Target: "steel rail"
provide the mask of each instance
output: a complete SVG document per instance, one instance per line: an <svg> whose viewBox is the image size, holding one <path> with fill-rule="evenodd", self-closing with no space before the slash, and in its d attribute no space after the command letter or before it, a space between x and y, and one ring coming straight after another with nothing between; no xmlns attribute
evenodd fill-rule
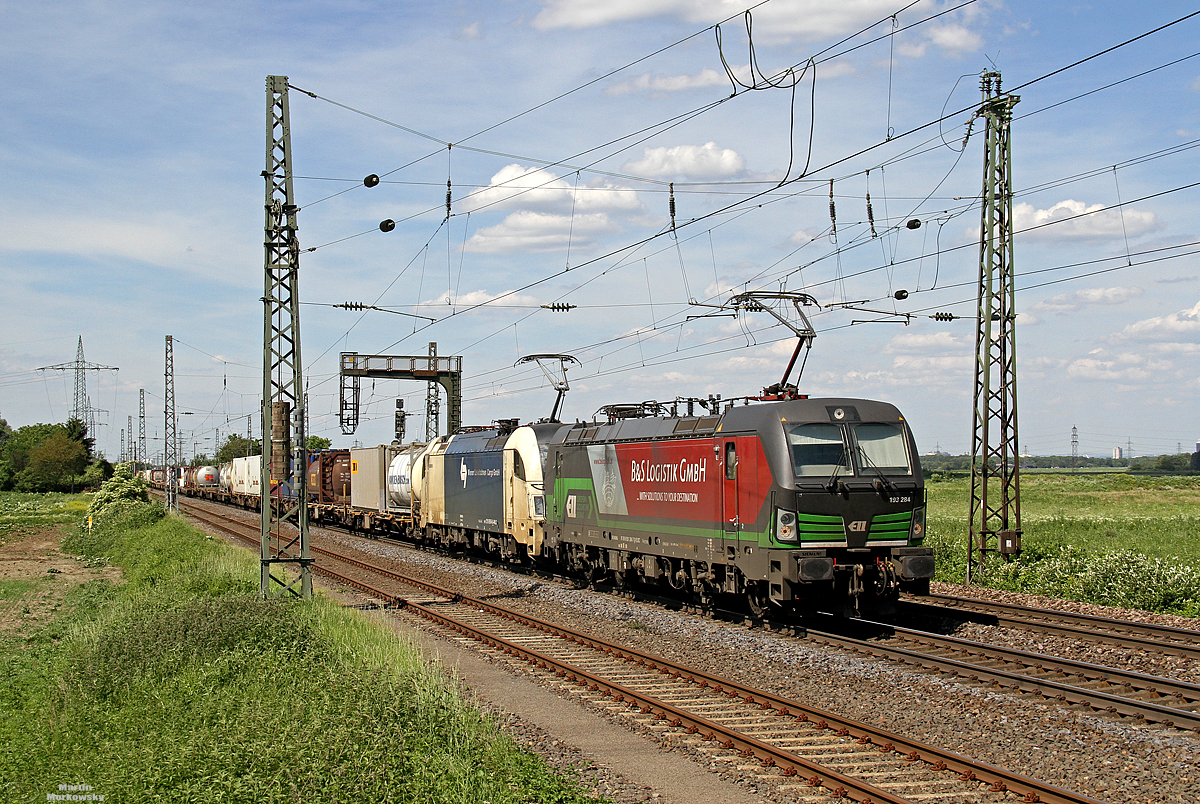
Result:
<svg viewBox="0 0 1200 804"><path fill-rule="evenodd" d="M1124 697L1101 691L1091 690L1059 682L898 647L879 645L832 633L809 629L808 637L859 653L902 662L940 673L946 671L973 681L989 681L998 685L1093 709L1159 723L1165 726L1192 729L1200 733L1200 714L1189 711Z"/></svg>
<svg viewBox="0 0 1200 804"><path fill-rule="evenodd" d="M927 598L903 600L906 606L919 609L928 609L932 613L944 615L948 612L959 615L966 613L982 615L978 621L984 624L993 624L1052 633L1063 636L1138 648L1150 651L1200 659L1200 631L1049 609L1041 609L1015 604L944 595L931 595Z"/></svg>
<svg viewBox="0 0 1200 804"><path fill-rule="evenodd" d="M1052 670L1083 677L1089 680L1113 681L1142 690L1193 701L1200 702L1200 685L1101 665L956 637L906 628L888 623L863 620L859 622L877 625L890 630L894 635L908 640L995 660L1021 664L1040 670Z"/></svg>
<svg viewBox="0 0 1200 804"><path fill-rule="evenodd" d="M726 679L697 671L627 647L596 638L446 588L313 545L312 551L476 608L660 672L767 709L822 727L833 729L841 736L852 737L862 745L877 745L880 750L904 754L909 761L924 761L937 769L957 772L961 780L988 783L992 791L1022 794L1024 802L1048 804L1102 804L1097 800L1029 777L850 720L808 705ZM571 673L591 684L634 699L648 698L612 682L606 682L583 671L481 631L516 654L533 656L566 673ZM796 761L795 767L818 767L797 756L744 735L730 735L725 740L765 762ZM339 580L388 601L443 619L472 633L478 629L417 604L317 565L317 571L337 576ZM663 719L709 730L712 735L727 730L697 715L690 715L664 702L645 703L660 710ZM856 790L860 784L822 768L834 784L854 783ZM878 801L891 801L890 793L872 788L867 797L883 795ZM916 662L930 661L929 657L906 650ZM991 672L966 663L956 663L972 671ZM1021 677L1004 673L1018 681Z"/></svg>

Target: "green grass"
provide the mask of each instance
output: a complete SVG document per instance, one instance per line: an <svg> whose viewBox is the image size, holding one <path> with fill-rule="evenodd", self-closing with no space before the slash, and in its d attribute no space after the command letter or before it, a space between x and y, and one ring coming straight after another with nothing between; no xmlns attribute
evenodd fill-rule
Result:
<svg viewBox="0 0 1200 804"><path fill-rule="evenodd" d="M1149 477L1117 473L1021 475L1021 513L1023 554L1012 564L999 562L984 575L984 583L1002 588L1061 596L1087 601L1200 616L1200 476ZM956 479L928 484L927 542L937 550L939 581L962 582L964 575L970 479Z"/></svg>
<svg viewBox="0 0 1200 804"><path fill-rule="evenodd" d="M41 528L59 524L77 523L85 517L90 495L57 493L43 494L8 492L0 492L0 540L5 540L18 529Z"/></svg>
<svg viewBox="0 0 1200 804"><path fill-rule="evenodd" d="M14 579L0 580L0 600L18 600L43 586L46 581L45 577L33 579Z"/></svg>
<svg viewBox="0 0 1200 804"><path fill-rule="evenodd" d="M124 584L94 581L75 588L64 602L65 614L25 642L0 644L0 800L15 802L42 801L61 784L86 784L112 802L460 802L464 804L591 801L574 782L554 774L541 759L517 747L466 701L454 681L372 615L345 609L326 599L298 603L259 600L257 557L208 538L177 518L133 520L74 534L63 548L122 565Z"/></svg>

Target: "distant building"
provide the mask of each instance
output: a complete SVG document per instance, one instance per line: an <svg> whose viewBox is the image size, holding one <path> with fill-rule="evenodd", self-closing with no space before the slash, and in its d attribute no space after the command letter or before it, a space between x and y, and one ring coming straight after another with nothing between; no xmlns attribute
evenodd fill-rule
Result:
<svg viewBox="0 0 1200 804"><path fill-rule="evenodd" d="M1123 448L1119 447L1114 447L1112 453L1112 459L1123 459Z"/></svg>

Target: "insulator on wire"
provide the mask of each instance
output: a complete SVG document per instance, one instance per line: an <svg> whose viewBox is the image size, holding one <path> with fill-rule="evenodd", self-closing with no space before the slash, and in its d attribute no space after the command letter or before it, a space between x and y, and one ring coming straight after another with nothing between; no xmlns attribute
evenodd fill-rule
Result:
<svg viewBox="0 0 1200 804"><path fill-rule="evenodd" d="M379 227L380 231L385 233L393 231L395 227L395 222L391 219L386 219L380 222Z"/></svg>
<svg viewBox="0 0 1200 804"><path fill-rule="evenodd" d="M568 304L568 303L555 302L555 303L541 305L542 309L547 309L556 312L566 312L577 307L577 305Z"/></svg>
<svg viewBox="0 0 1200 804"><path fill-rule="evenodd" d="M872 205L869 190L869 169L866 173L867 188L866 193L866 209L872 238L878 237L875 227Z"/></svg>
<svg viewBox="0 0 1200 804"><path fill-rule="evenodd" d="M446 218L448 219L451 215L452 187L451 181L448 177L447 183L446 198L445 204L446 210Z"/></svg>
<svg viewBox="0 0 1200 804"><path fill-rule="evenodd" d="M676 206L673 188L673 182L669 184L669 210L671 221L671 230L675 232L676 226L675 217L676 219Z"/></svg>
<svg viewBox="0 0 1200 804"><path fill-rule="evenodd" d="M377 186L380 182L380 177L376 174L370 174L364 178L363 182L366 187L371 188Z"/></svg>
<svg viewBox="0 0 1200 804"><path fill-rule="evenodd" d="M933 320L946 322L955 320L959 317L950 313L942 312L937 312L932 316Z"/></svg>
<svg viewBox="0 0 1200 804"><path fill-rule="evenodd" d="M830 237L833 242L836 242L836 210L834 198L834 180L830 178L829 189L829 210L831 221L831 232Z"/></svg>

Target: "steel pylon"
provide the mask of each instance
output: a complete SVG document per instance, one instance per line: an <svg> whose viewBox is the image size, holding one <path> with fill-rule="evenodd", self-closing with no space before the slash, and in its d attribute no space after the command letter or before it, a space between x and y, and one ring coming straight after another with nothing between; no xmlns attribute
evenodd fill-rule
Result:
<svg viewBox="0 0 1200 804"><path fill-rule="evenodd" d="M119 371L118 367L108 366L89 362L85 360L81 335L78 340L76 359L72 362L56 364L37 368L37 371L53 370L74 372L74 397L71 418L77 419L87 427L89 436L95 438L95 428L94 415L99 409L91 407L86 390L86 371Z"/></svg>
<svg viewBox="0 0 1200 804"><path fill-rule="evenodd" d="M1012 199L1010 129L1013 107L1021 98L1001 92L1001 74L987 71L981 77L982 103L976 115L986 120L986 137L981 228L972 444L972 484L967 581L980 570L989 551L1008 556L1019 553L1021 542L1017 398L1015 293L1012 239Z"/></svg>
<svg viewBox="0 0 1200 804"><path fill-rule="evenodd" d="M312 597L306 482L307 459L299 313L297 211L294 200L287 76L267 76L266 83L265 252L263 379L260 560L261 564L261 592L264 597L289 596ZM296 572L294 576L287 574L288 567Z"/></svg>
<svg viewBox="0 0 1200 804"><path fill-rule="evenodd" d="M164 445L164 504L168 512L178 512L178 480L177 469L179 462L179 451L177 421L175 402L173 356L173 336L165 335L165 344Z"/></svg>
<svg viewBox="0 0 1200 804"><path fill-rule="evenodd" d="M140 463L147 462L146 433L145 389L139 389L139 430L136 461Z"/></svg>

